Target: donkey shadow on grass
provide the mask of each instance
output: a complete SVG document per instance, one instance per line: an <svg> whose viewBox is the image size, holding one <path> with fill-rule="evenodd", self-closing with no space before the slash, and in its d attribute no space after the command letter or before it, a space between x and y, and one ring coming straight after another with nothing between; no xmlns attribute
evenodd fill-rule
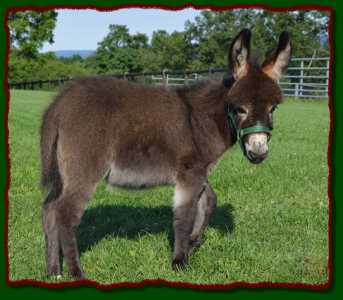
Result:
<svg viewBox="0 0 343 300"><path fill-rule="evenodd" d="M124 205L104 205L106 206L94 207L87 209L77 230L77 238L79 242L79 249L80 253L85 252L104 238L108 236L119 237L130 239L134 239L145 234L155 234L163 232L167 232L170 248L173 244L173 228L172 219L173 214L171 206L161 206L152 208L148 207L135 207ZM234 208L229 204L225 204L217 207L211 218L209 226L218 230L223 234L232 233L235 227L233 214Z"/></svg>

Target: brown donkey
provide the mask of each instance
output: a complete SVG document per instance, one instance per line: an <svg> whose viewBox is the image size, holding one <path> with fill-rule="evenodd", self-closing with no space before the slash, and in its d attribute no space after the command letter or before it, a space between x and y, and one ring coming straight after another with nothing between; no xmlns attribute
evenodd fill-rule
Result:
<svg viewBox="0 0 343 300"><path fill-rule="evenodd" d="M267 157L268 141L272 127L272 113L283 97L277 81L289 63L291 48L289 36L285 31L281 34L277 48L269 55L261 66L250 60L250 30L244 29L234 38L229 51L229 64L232 75L230 79L217 82L211 81L193 86L173 89L146 86L108 77L83 78L73 82L60 93L44 114L41 132L42 185L51 189L43 206L42 216L46 242L46 266L49 275L57 275L61 273L60 256L61 249L71 275L77 279L85 278L80 263L75 228L79 224L87 202L95 190L97 183L103 179L109 184L121 186L136 187L175 184L173 208L174 246L172 266L178 268L186 265L188 255L193 247L200 245L203 232L216 205L216 196L207 179L210 170L225 151L238 141L246 157L253 163L259 163Z"/></svg>

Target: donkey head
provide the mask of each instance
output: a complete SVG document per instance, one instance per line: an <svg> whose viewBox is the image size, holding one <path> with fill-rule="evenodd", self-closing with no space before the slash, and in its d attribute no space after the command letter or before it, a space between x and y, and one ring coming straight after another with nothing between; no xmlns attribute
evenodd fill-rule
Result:
<svg viewBox="0 0 343 300"><path fill-rule="evenodd" d="M282 100L282 92L278 84L281 74L286 70L291 54L291 45L289 36L287 32L283 32L280 36L277 48L268 55L262 65L254 63L250 60L250 43L251 33L248 29L244 29L234 38L229 51L229 65L231 69L234 82L228 94L228 115L231 125L236 132L237 138L246 157L253 163L260 163L267 157L268 151L268 141L270 137L273 126L273 112L277 106Z"/></svg>

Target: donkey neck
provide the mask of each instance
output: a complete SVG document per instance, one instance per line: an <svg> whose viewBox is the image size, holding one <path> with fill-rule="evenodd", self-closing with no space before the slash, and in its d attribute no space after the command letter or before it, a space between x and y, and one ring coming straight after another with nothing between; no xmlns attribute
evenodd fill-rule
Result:
<svg viewBox="0 0 343 300"><path fill-rule="evenodd" d="M234 144L235 140L227 118L227 94L231 86L229 86L220 81L210 81L201 83L194 86L186 87L178 90L179 95L188 108L189 112L190 120L196 143L200 152L210 161L217 160L220 155L227 150L230 146Z"/></svg>

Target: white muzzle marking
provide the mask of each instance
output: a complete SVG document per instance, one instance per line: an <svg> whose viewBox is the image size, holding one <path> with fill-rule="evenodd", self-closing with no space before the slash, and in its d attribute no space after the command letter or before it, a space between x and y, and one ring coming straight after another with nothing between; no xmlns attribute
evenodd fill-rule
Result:
<svg viewBox="0 0 343 300"><path fill-rule="evenodd" d="M252 152L257 155L262 155L268 152L268 145L267 140L268 142L268 137L266 133L255 133L248 135L245 140L245 148L247 152Z"/></svg>

